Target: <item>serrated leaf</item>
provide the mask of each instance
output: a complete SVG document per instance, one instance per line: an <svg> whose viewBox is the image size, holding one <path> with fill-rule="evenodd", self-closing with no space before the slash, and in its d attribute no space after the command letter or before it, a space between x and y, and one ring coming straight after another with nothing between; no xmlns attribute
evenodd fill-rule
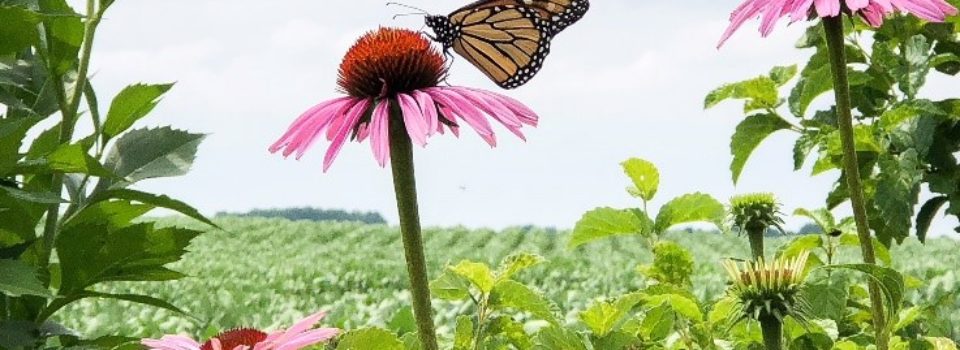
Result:
<svg viewBox="0 0 960 350"><path fill-rule="evenodd" d="M769 75L771 80L778 86L782 86L784 85L796 76L798 69L797 65L792 65L788 66L780 66L774 67L771 71Z"/></svg>
<svg viewBox="0 0 960 350"><path fill-rule="evenodd" d="M85 145L78 143L73 144L62 145L51 153L37 160L29 160L19 163L15 171L24 174L50 174L57 173L66 174L73 173L90 175L103 178L114 178L116 177L110 170L106 168L95 158L88 154Z"/></svg>
<svg viewBox="0 0 960 350"><path fill-rule="evenodd" d="M23 140L30 128L38 122L39 118L21 118L11 119L0 119L0 174L9 174L21 157L19 150L22 144Z"/></svg>
<svg viewBox="0 0 960 350"><path fill-rule="evenodd" d="M787 122L778 116L773 114L759 114L750 116L745 119L738 125L730 143L731 153L734 157L730 167L732 174L734 183L736 184L740 176L744 166L752 153L762 141L775 132L781 130L788 129L792 126Z"/></svg>
<svg viewBox="0 0 960 350"><path fill-rule="evenodd" d="M844 264L840 265L834 265L824 266L825 269L841 269L861 272L877 283L884 295L886 306L885 310L888 314L887 320L890 319L889 315L896 315L900 308L903 299L904 289L904 279L902 275L894 269L870 264Z"/></svg>
<svg viewBox="0 0 960 350"><path fill-rule="evenodd" d="M662 305L648 310L645 315L642 322L640 332L644 339L648 339L654 341L662 341L672 332L675 321L675 317L671 308L667 305Z"/></svg>
<svg viewBox="0 0 960 350"><path fill-rule="evenodd" d="M709 93L705 99L704 108L708 109L725 100L730 99L736 99L747 100L745 107L746 112L753 110L765 108L775 108L779 101L777 85L770 77L764 76L722 86Z"/></svg>
<svg viewBox="0 0 960 350"><path fill-rule="evenodd" d="M470 350L471 347L474 341L474 336L473 332L474 326L470 317L465 315L457 316L456 322L456 326L454 334L454 339L453 350Z"/></svg>
<svg viewBox="0 0 960 350"><path fill-rule="evenodd" d="M37 25L40 21L40 17L37 13L21 7L15 7L0 5L0 23L4 23L0 28L0 37L4 38L0 42L0 56L19 52L37 43L38 39Z"/></svg>
<svg viewBox="0 0 960 350"><path fill-rule="evenodd" d="M41 192L25 191L17 188L4 186L0 185L0 191L6 192L12 198L32 203L47 204L67 203L68 201L50 192Z"/></svg>
<svg viewBox="0 0 960 350"><path fill-rule="evenodd" d="M603 337L615 330L617 325L623 321L623 320L636 305L642 301L644 296L638 293L631 293L623 296L613 301L599 301L595 302L585 310L580 313L579 318L593 333L596 337Z"/></svg>
<svg viewBox="0 0 960 350"><path fill-rule="evenodd" d="M199 211L185 203L171 198L164 195L158 195L130 189L113 189L99 194L90 200L93 204L102 200L119 199L138 202L150 205L157 208L161 208L170 209L214 227L219 227L209 219L202 215Z"/></svg>
<svg viewBox="0 0 960 350"><path fill-rule="evenodd" d="M933 220L944 204L949 203L949 197L943 196L939 196L929 200L922 206L917 215L916 220L916 230L917 238L923 243L927 242L925 241Z"/></svg>
<svg viewBox="0 0 960 350"><path fill-rule="evenodd" d="M558 324L558 321L552 310L556 307L550 302L540 293L533 290L525 285L515 281L509 280L504 280L497 283L491 294L491 304L496 307L505 307L523 311L529 312L536 317L554 324Z"/></svg>
<svg viewBox="0 0 960 350"><path fill-rule="evenodd" d="M127 179L130 183L152 178L180 176L187 173L194 160L198 145L206 136L201 134L194 134L184 131L165 127L152 129L137 129L127 132L117 140L107 158L106 167L119 176ZM125 186L125 182L115 186ZM104 185L112 185L110 182Z"/></svg>
<svg viewBox="0 0 960 350"><path fill-rule="evenodd" d="M846 314L847 290L844 286L838 284L822 283L808 283L803 290L803 294L809 305L812 316L818 319L843 320Z"/></svg>
<svg viewBox="0 0 960 350"><path fill-rule="evenodd" d="M659 183L659 172L655 165L645 160L636 158L632 158L620 164L625 173L633 182L633 186L630 192L636 192L640 197L646 201L652 200L658 191Z"/></svg>
<svg viewBox="0 0 960 350"><path fill-rule="evenodd" d="M923 180L923 170L915 150L909 150L898 156L890 157L881 157L879 162L880 172L874 197L874 201L881 215L878 219L882 220L884 224L881 228L877 229L877 238L888 247L893 239L899 243L909 236L912 224L914 209L919 199L920 186Z"/></svg>
<svg viewBox="0 0 960 350"><path fill-rule="evenodd" d="M659 211L654 228L654 232L661 234L665 233L669 228L681 224L697 222L709 222L721 227L726 213L726 211L721 203L709 195L697 192L699 193L688 194L678 197L665 204Z"/></svg>
<svg viewBox="0 0 960 350"><path fill-rule="evenodd" d="M163 94L164 94L172 88L173 84L158 84L154 85L140 84L134 84L126 87L116 96L112 102L103 126L104 140L109 140L119 135L128 129L138 120L144 117L156 106Z"/></svg>
<svg viewBox="0 0 960 350"><path fill-rule="evenodd" d="M50 297L51 293L42 283L37 277L35 268L17 260L0 259L0 294L15 297L26 295L45 297Z"/></svg>
<svg viewBox="0 0 960 350"><path fill-rule="evenodd" d="M465 260L449 268L449 270L467 280L485 294L490 292L493 288L496 282L496 278L489 266L483 263L476 262Z"/></svg>
<svg viewBox="0 0 960 350"><path fill-rule="evenodd" d="M510 255L504 259L496 275L498 280L510 279L514 275L519 272L539 264L545 261L543 257L535 254L527 253L516 253Z"/></svg>
<svg viewBox="0 0 960 350"><path fill-rule="evenodd" d="M793 151L794 170L798 171L802 168L813 149L816 147L818 141L814 134L808 133L804 133L796 140Z"/></svg>
<svg viewBox="0 0 960 350"><path fill-rule="evenodd" d="M595 209L584 214L577 223L571 235L570 248L574 248L593 241L617 235L644 235L649 234L652 224L647 217L642 211L635 209L615 209L607 207Z"/></svg>
<svg viewBox="0 0 960 350"><path fill-rule="evenodd" d="M445 300L463 300L469 298L470 294L469 293L470 282L456 273L448 269L434 280L430 282L430 286L431 294L436 297Z"/></svg>
<svg viewBox="0 0 960 350"><path fill-rule="evenodd" d="M337 346L336 350L370 350L374 349L381 350L405 350L404 343L393 334L385 330L377 328L367 328L348 332L341 337Z"/></svg>

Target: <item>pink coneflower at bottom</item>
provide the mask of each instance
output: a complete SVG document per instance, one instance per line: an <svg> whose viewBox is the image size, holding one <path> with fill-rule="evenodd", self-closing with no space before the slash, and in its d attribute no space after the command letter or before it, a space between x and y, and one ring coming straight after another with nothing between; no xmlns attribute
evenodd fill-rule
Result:
<svg viewBox="0 0 960 350"><path fill-rule="evenodd" d="M268 334L259 330L247 328L239 328L220 333L202 344L188 337L175 335L166 335L159 339L143 339L141 344L152 350L297 350L329 340L339 334L340 330L336 328L312 328L326 314L318 313L300 320L287 330L283 330Z"/></svg>
<svg viewBox="0 0 960 350"><path fill-rule="evenodd" d="M491 146L496 146L496 138L488 118L494 119L523 140L521 129L524 125L536 126L538 118L534 112L515 99L496 93L467 87L437 86L446 74L443 58L421 34L409 30L383 28L364 36L349 50L340 67L339 87L349 95L321 103L308 110L293 122L286 133L269 148L271 152L283 151L284 157L293 154L299 159L318 138L325 138L330 143L324 159L324 172L328 169L346 141L350 139L361 142L369 138L376 161L382 168L390 158L389 127L390 123L402 123L412 142L420 146L425 146L429 137L448 131L458 136L460 125L466 124Z"/></svg>
<svg viewBox="0 0 960 350"><path fill-rule="evenodd" d="M718 46L722 46L725 41L746 21L756 17L763 17L760 29L762 36L766 37L772 32L775 25L781 18L789 15L791 22L807 19L812 16L823 18L839 16L843 12L859 15L872 26L879 27L884 22L884 17L897 11L912 14L927 21L942 22L949 16L957 14L958 9L943 0L748 0L733 11L730 18L731 24L723 35Z"/></svg>

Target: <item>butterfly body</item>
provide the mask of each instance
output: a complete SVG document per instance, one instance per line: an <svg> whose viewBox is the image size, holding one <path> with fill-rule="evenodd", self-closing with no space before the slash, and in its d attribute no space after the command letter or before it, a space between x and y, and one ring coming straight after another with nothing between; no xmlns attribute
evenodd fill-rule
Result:
<svg viewBox="0 0 960 350"><path fill-rule="evenodd" d="M455 11L447 16L427 16L426 23L435 33L434 40L440 43L447 50L451 49L468 60L500 86L506 89L516 88L526 83L537 74L550 51L550 43L555 35L580 19L589 8L588 0L481 0Z"/></svg>

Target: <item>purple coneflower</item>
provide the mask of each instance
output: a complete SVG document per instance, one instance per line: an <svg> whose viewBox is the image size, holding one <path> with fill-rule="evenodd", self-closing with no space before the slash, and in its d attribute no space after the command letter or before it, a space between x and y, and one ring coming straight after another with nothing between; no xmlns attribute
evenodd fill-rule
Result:
<svg viewBox="0 0 960 350"><path fill-rule="evenodd" d="M718 46L722 46L725 41L747 20L758 17L762 17L760 32L764 37L770 34L776 24L781 18L789 16L791 23L812 17L828 18L838 16L842 13L855 14L861 17L872 26L879 27L883 22L885 16L898 11L912 14L927 21L942 22L948 16L957 14L957 9L943 0L747 0L731 13L731 24L723 35Z"/></svg>
<svg viewBox="0 0 960 350"><path fill-rule="evenodd" d="M312 328L326 314L318 313L300 320L287 330L281 330L269 334L259 330L248 328L239 328L223 332L201 344L189 337L174 335L166 335L159 339L142 339L141 344L152 350L299 350L328 340L339 334L340 330L336 328Z"/></svg>
<svg viewBox="0 0 960 350"><path fill-rule="evenodd" d="M459 126L465 124L473 129L491 146L496 146L496 139L488 117L492 118L522 139L521 126L526 125L536 126L538 118L535 113L515 99L492 92L466 87L438 86L447 74L442 55L419 33L402 29L382 28L362 36L345 56L339 70L338 86L347 96L323 102L309 109L293 122L286 133L269 148L271 152L283 151L284 157L293 154L299 159L319 137L325 137L330 143L324 159L324 172L328 169L348 138L361 143L369 137L375 158L381 167L385 167L390 156L389 123L402 123L413 143L425 147L428 137L444 133L445 128L459 136ZM392 119L391 115L403 117Z"/></svg>

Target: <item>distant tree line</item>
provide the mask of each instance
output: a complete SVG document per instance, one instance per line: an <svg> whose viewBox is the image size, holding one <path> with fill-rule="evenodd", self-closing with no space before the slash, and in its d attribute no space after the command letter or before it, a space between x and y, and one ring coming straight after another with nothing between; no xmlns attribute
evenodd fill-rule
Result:
<svg viewBox="0 0 960 350"><path fill-rule="evenodd" d="M298 208L254 209L244 213L234 213L220 212L217 216L260 217L267 218L283 218L291 220L330 221L345 221L360 222L368 224L386 224L386 220L378 212L358 212L360 211L349 212L338 209L322 209L306 207L300 207Z"/></svg>

